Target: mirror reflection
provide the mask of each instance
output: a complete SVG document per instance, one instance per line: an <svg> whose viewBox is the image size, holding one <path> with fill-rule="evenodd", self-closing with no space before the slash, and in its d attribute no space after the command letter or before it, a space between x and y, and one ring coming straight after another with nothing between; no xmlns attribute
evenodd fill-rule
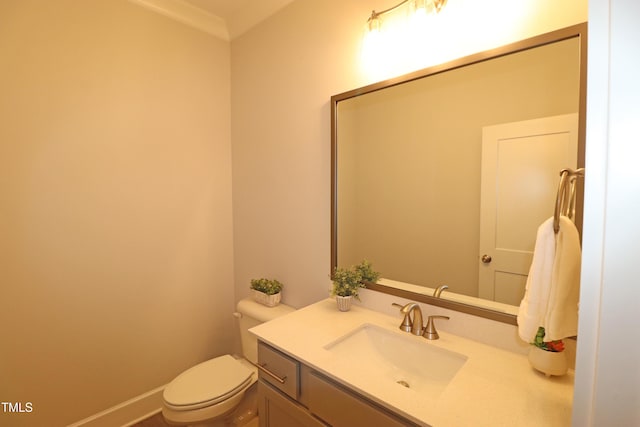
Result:
<svg viewBox="0 0 640 427"><path fill-rule="evenodd" d="M429 296L438 286L447 285L441 297L481 306L483 300L491 301L490 308L513 313L522 298L538 225L552 215L560 169L579 166L578 146L581 79L580 37L564 38L558 41L435 73L402 83L360 90L334 97L334 225L332 266L349 266L367 258L381 274L381 284L413 290L423 286Z"/></svg>

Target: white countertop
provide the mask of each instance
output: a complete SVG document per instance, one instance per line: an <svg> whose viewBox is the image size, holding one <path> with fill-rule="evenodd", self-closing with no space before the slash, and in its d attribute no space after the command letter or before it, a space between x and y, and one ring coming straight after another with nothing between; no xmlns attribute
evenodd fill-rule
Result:
<svg viewBox="0 0 640 427"><path fill-rule="evenodd" d="M492 426L554 426L563 427L571 425L571 417L574 376L573 370L563 377L547 377L531 368L526 356L503 350L440 331L440 339L431 341L405 334L409 337L465 355L468 359L442 393L437 398L422 396L413 390L402 387L390 388L376 379L375 374L365 376L352 371L324 346L365 324L372 324L396 332L403 316L394 317L354 305L350 312L338 312L335 300L327 299L251 329L259 339L392 410L418 423L437 427Z"/></svg>

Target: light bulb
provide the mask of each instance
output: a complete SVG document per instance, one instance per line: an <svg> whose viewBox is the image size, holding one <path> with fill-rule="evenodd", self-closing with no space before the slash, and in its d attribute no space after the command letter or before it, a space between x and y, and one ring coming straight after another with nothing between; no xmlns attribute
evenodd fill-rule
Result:
<svg viewBox="0 0 640 427"><path fill-rule="evenodd" d="M409 19L410 31L415 32L426 26L427 18L429 12L428 5L430 2L430 0L412 0L409 5L410 14Z"/></svg>
<svg viewBox="0 0 640 427"><path fill-rule="evenodd" d="M436 11L434 12L439 13L444 6L446 5L447 1L448 0L428 0L431 4L432 2L432 8Z"/></svg>
<svg viewBox="0 0 640 427"><path fill-rule="evenodd" d="M446 0L412 0L410 4L410 9L411 15L418 15L425 16L431 14L435 12L437 7L437 3L442 3L443 6Z"/></svg>

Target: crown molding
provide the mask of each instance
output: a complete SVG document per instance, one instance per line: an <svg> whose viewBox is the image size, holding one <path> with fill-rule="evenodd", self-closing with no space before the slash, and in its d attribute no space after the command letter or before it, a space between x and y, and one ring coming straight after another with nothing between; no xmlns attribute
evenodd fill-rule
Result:
<svg viewBox="0 0 640 427"><path fill-rule="evenodd" d="M155 12L212 35L226 41L230 40L229 32L226 23L222 18L207 12L181 0L129 0L130 2L146 8Z"/></svg>

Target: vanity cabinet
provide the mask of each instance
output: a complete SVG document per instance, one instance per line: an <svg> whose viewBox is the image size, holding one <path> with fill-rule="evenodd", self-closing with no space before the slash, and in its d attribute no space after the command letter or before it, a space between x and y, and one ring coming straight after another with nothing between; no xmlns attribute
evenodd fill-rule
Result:
<svg viewBox="0 0 640 427"><path fill-rule="evenodd" d="M326 427L327 425L316 418L303 407L295 402L289 399L262 380L258 380L259 418L259 427Z"/></svg>
<svg viewBox="0 0 640 427"><path fill-rule="evenodd" d="M258 362L267 372L259 370L258 392L260 427L305 427L309 426L356 427L397 427L416 426L418 425L378 405L346 387L262 342L258 344Z"/></svg>

